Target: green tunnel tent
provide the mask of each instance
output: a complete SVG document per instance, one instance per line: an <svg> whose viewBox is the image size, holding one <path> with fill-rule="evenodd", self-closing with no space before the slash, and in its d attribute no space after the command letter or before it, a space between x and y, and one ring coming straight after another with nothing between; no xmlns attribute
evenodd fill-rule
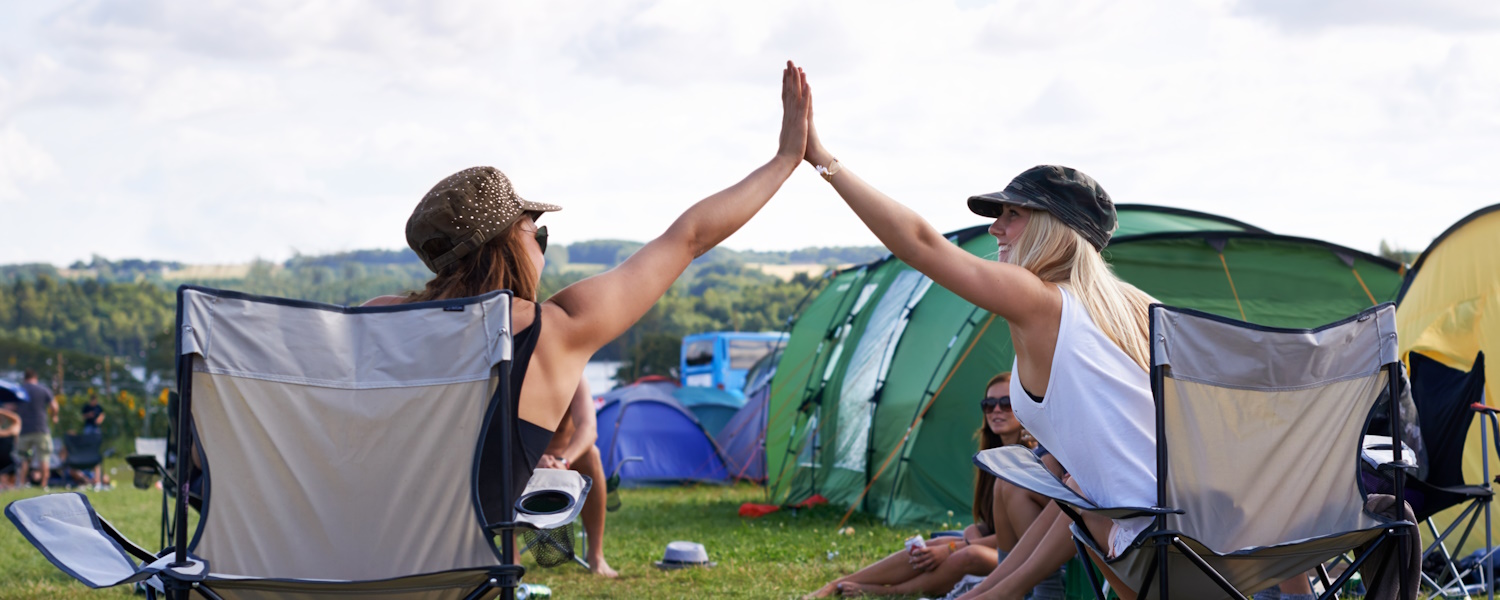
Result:
<svg viewBox="0 0 1500 600"><path fill-rule="evenodd" d="M836 506L853 507L895 525L948 523L956 528L969 520L974 472L970 459L976 448L982 386L994 373L1011 369L1013 356L1007 323L931 282L899 260L888 258L833 274L792 325L789 341L772 384L765 440L769 500L790 505L820 493ZM1119 275L1164 302L1272 326L1305 327L1325 324L1395 297L1401 284L1397 263L1321 241L1275 235L1248 224L1204 213L1144 205L1119 205L1120 228L1104 255ZM997 243L981 226L950 233L949 239L973 255L994 257Z"/></svg>

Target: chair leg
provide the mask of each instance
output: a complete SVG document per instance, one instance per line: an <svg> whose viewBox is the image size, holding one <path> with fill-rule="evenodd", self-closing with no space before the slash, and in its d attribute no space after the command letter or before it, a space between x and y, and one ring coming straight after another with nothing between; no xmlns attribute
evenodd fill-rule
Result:
<svg viewBox="0 0 1500 600"><path fill-rule="evenodd" d="M1082 541L1075 537L1073 541L1081 562L1085 569L1085 573L1089 580L1090 586L1095 596L1096 600L1106 600L1103 590L1102 583L1099 581L1100 577L1096 576L1093 563Z"/></svg>
<svg viewBox="0 0 1500 600"><path fill-rule="evenodd" d="M1181 553L1191 561L1223 590L1237 600L1248 600L1243 594L1236 589L1219 573L1178 537L1172 536L1170 541ZM1165 556L1165 548L1160 552Z"/></svg>
<svg viewBox="0 0 1500 600"><path fill-rule="evenodd" d="M1411 550L1405 540L1399 539L1399 536L1420 536L1419 532L1415 524L1407 528L1402 528L1406 530L1398 535L1397 546L1399 561L1397 564L1399 584L1403 593L1411 589L1414 584L1410 573L1406 566L1413 557L1410 556ZM1420 556L1416 557L1420 562Z"/></svg>

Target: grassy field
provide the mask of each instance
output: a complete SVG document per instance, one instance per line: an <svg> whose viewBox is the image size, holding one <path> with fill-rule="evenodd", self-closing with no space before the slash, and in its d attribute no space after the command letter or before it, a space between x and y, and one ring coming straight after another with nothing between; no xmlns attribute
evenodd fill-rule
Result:
<svg viewBox="0 0 1500 600"><path fill-rule="evenodd" d="M612 566L622 574L618 580L600 580L574 564L543 570L523 558L529 569L525 581L551 586L554 598L792 598L814 589L828 580L854 570L901 547L903 540L916 532L926 536L930 530L888 528L861 514L851 518L852 535L835 532L842 510L826 506L797 511L783 510L758 519L743 519L736 514L741 503L763 501L764 492L756 486L740 485L731 487L701 486L623 491L623 508L609 515L605 552ZM94 591L58 571L6 521L0 528L0 600L31 598L93 598L130 597L129 587ZM85 492L100 514L140 545L154 548L158 539L160 491L139 491L129 487L128 470L122 461L110 461L105 468L117 468L125 484L111 491ZM704 543L717 567L663 572L652 565L659 560L668 541L686 540ZM35 489L0 493L0 505L40 493Z"/></svg>

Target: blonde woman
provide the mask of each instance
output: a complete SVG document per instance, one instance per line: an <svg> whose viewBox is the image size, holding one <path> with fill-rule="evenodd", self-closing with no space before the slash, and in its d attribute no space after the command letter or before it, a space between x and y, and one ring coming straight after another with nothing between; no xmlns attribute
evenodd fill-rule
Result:
<svg viewBox="0 0 1500 600"><path fill-rule="evenodd" d="M1103 505L1149 506L1155 504L1154 412L1148 374L1147 309L1153 298L1115 276L1100 255L1117 224L1112 199L1095 180L1073 169L1059 166L1034 167L1017 176L1003 191L971 197L967 205L975 213L995 220L989 229L1000 245L996 261L973 256L950 242L920 216L862 180L823 145L811 122L805 157L875 235L897 257L961 297L1008 320L1016 356L1010 390L1016 417L1070 472L1071 484L1083 495ZM1004 561L967 598L1020 598L1074 554L1068 527L1071 521L1050 502ZM1087 530L1112 556L1125 548L1151 523L1149 517L1115 521L1088 514ZM1136 595L1107 568L1103 569L1115 590L1126 600Z"/></svg>

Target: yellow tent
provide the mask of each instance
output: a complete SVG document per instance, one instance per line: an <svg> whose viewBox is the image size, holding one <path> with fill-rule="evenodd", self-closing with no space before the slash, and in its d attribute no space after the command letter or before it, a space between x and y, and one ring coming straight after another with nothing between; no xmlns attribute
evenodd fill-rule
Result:
<svg viewBox="0 0 1500 600"><path fill-rule="evenodd" d="M1472 213L1448 229L1425 250L1407 275L1398 302L1397 323L1402 356L1415 351L1466 373L1472 369L1475 357L1482 351L1487 357L1485 368L1486 402L1492 406L1500 404L1495 392L1500 386L1500 203ZM1496 456L1492 439L1490 448L1481 448L1479 428L1488 422L1477 418L1471 426L1465 446L1464 473L1466 482L1477 484L1483 481L1482 464L1483 453L1490 453L1491 477L1500 474L1500 456ZM1464 548L1465 552L1484 545L1483 535L1475 535ZM1457 508L1438 515L1437 521L1445 523L1458 515ZM1495 540L1500 541L1500 518L1494 521Z"/></svg>

